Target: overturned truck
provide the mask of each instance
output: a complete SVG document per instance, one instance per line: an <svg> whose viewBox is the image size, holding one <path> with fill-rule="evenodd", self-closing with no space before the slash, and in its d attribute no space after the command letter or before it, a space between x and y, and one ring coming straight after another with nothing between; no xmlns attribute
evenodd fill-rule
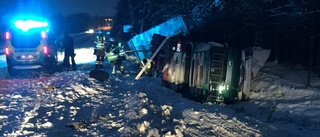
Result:
<svg viewBox="0 0 320 137"><path fill-rule="evenodd" d="M265 50L260 48L244 49L244 50L231 47L226 44L222 44L214 42L201 43L191 42L184 37L175 37L183 32L187 32L185 25L181 17L177 17L167 21L141 34L136 36L128 42L129 47L134 50L149 49L152 47L156 46L162 47L166 55L159 62L163 62L163 66L158 64L162 68L161 72L164 86L172 89L196 100L203 102L222 103L220 102L231 103L237 100L248 99L250 88L250 80L264 63L270 54L270 50ZM137 53L138 58L141 60L148 57L148 53ZM166 43L163 45L151 44L155 41L159 41L155 43ZM178 24L178 26L174 28L172 24ZM167 41L166 37L170 36L170 39ZM158 39L153 39L156 35ZM266 55L261 57L260 54ZM158 36L162 34L162 38Z"/></svg>
<svg viewBox="0 0 320 137"><path fill-rule="evenodd" d="M267 59L271 51L257 47L249 48L243 50L231 47L227 45L214 42L209 42L207 43L198 43L182 45L178 43L181 47L189 45L191 50L181 50L177 49L164 67L163 72L163 85L174 90L187 95L192 98L199 101L203 102L222 103L220 102L228 103L232 103L238 100L247 100L250 94L250 81L252 77L256 76L258 71L263 65ZM181 48L185 49L189 48Z"/></svg>
<svg viewBox="0 0 320 137"><path fill-rule="evenodd" d="M222 44L213 42L207 43L197 43L193 44L190 51L183 52L179 51L175 52L171 61L167 64L163 74L164 85L177 91L187 94L191 97L204 102L230 102L234 101L238 99L239 84L240 74L241 54L241 50L236 50Z"/></svg>

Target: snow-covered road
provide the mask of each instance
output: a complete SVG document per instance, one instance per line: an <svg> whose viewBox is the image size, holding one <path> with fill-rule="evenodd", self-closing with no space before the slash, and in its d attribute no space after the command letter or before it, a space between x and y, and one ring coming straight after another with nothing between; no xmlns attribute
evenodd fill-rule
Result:
<svg viewBox="0 0 320 137"><path fill-rule="evenodd" d="M38 78L30 78L2 80L0 89L5 92L1 94L1 120L3 123L1 126L1 133L6 136L17 135L33 135L66 136L79 135L88 136L108 135L115 136L126 135L137 136L142 134L158 136L163 135L174 135L181 136L185 135L196 136L260 136L259 130L255 126L251 127L247 123L240 120L229 111L222 107L200 104L181 97L180 95L159 85L159 79L155 78L144 77L139 81L133 81L134 77L129 74L125 76L118 75L112 76L108 82L97 81L88 76L88 72L93 65L82 65L76 72L63 72L57 73L51 76L46 76Z"/></svg>
<svg viewBox="0 0 320 137"><path fill-rule="evenodd" d="M252 85L253 92L250 101L240 102L233 105L221 106L210 104L201 104L182 97L177 93L161 86L161 78L142 76L138 81L134 80L138 65L133 56L125 63L127 74L123 75L119 74L111 75L109 81L98 81L89 77L89 71L94 68L94 58L92 49L84 43L91 44L91 36L86 42L83 35L73 35L84 44L76 49L77 71L61 71L51 74L28 72L22 76L9 76L0 55L0 136L119 136L197 136L201 137L208 136L242 136L281 136L285 137L298 136L315 137L320 135L319 126L319 97L320 93L317 88L302 89L300 85L294 85L274 73L281 71L277 68L272 66L262 72L259 77L254 79ZM106 68L110 75L111 67L108 63ZM287 69L282 72L289 72Z"/></svg>

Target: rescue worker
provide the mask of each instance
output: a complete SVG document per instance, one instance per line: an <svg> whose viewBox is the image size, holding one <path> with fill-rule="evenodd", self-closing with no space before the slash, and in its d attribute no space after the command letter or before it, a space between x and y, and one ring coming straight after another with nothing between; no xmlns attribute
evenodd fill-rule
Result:
<svg viewBox="0 0 320 137"><path fill-rule="evenodd" d="M103 68L104 61L106 48L105 49L106 40L105 35L104 37L103 33L100 33L98 37L97 35L96 41L96 45L94 53L96 56L96 62L95 64L96 68Z"/></svg>
<svg viewBox="0 0 320 137"><path fill-rule="evenodd" d="M65 54L63 65L68 68L70 68L70 63L69 59L71 58L72 68L72 70L76 70L76 66L74 58L75 57L74 48L73 38L67 33L64 34L63 42L63 46Z"/></svg>
<svg viewBox="0 0 320 137"><path fill-rule="evenodd" d="M114 54L112 55L116 57L115 59L111 61L109 60L112 65L112 74L115 74L116 72L116 70L118 70L122 73L124 73L124 67L122 63L123 61L123 56L120 56L121 51L120 53L121 50L122 52L122 46L117 43L113 38L110 38L110 50L108 50Z"/></svg>

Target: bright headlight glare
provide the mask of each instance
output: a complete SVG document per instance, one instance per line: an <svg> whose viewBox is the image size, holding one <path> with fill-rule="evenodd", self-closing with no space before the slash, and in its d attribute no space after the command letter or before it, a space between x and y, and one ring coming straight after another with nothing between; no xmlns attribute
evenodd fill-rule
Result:
<svg viewBox="0 0 320 137"><path fill-rule="evenodd" d="M223 93L221 92L223 91L227 88L223 85L220 85L218 88L219 93Z"/></svg>

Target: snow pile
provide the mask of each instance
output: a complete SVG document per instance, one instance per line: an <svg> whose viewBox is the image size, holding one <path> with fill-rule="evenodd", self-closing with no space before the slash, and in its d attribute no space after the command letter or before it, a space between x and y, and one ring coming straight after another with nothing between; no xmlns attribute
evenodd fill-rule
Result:
<svg viewBox="0 0 320 137"><path fill-rule="evenodd" d="M232 112L228 112L224 107L205 104L200 104L182 97L181 95L171 90L161 86L161 80L158 78L143 77L137 81L129 81L134 83L132 87L127 87L122 90L136 89L139 91L132 92L135 94L131 94L131 99L129 99L130 104L128 104L125 112L125 116L127 120L126 125L122 130L122 135L131 135L136 136L140 135L147 136L182 136L186 135L191 136L210 136L214 135L219 136L260 136L259 130L255 126L251 127L234 116ZM125 80L122 82L129 82Z"/></svg>
<svg viewBox="0 0 320 137"><path fill-rule="evenodd" d="M291 75L290 80L283 79L278 75L269 75L273 73L271 72L268 74L263 71L259 78L254 79L252 88L253 92L250 98L257 100L266 100L260 104L268 105L274 113L270 116L268 120L275 121L290 121L300 125L309 126L316 124L320 124L320 89L318 89L316 84L320 81L317 77L313 77L311 81L314 87L303 87L303 81L296 83L296 81L303 78L307 79L307 71L300 70L300 75L297 73L291 73L297 75ZM284 71L278 70L274 67L274 71L276 71L282 75L287 75L288 73L283 72L291 72L288 69L280 68ZM269 66L268 65L264 68L268 69ZM292 71L298 71L296 70L290 70ZM283 77L289 77L287 76L282 76Z"/></svg>
<svg viewBox="0 0 320 137"><path fill-rule="evenodd" d="M307 71L299 67L294 67L292 68L274 63L267 63L258 76L252 80L250 100L246 102L239 102L236 104L229 106L234 109L238 113L242 113L248 116L258 118L261 122L276 126L278 130L284 132L281 134L288 133L284 135L309 136L320 135L319 131L318 131L320 123L320 90L317 88L319 80L314 73L313 75L312 73L311 82L312 87L306 87Z"/></svg>

